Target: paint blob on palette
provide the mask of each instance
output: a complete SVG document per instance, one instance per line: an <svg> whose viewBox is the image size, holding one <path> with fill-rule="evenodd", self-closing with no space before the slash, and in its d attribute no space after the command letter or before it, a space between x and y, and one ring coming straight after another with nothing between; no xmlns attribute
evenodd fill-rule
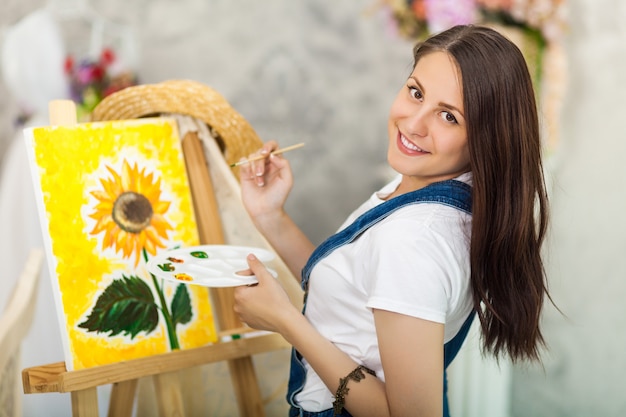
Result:
<svg viewBox="0 0 626 417"><path fill-rule="evenodd" d="M272 252L261 248L229 245L200 245L165 251L150 259L147 265L148 271L157 277L173 282L210 287L230 287L253 284L257 282L255 275L245 275L240 273L249 269L246 258L251 252L262 262L270 262L276 257ZM275 271L267 268L274 277L278 276Z"/></svg>

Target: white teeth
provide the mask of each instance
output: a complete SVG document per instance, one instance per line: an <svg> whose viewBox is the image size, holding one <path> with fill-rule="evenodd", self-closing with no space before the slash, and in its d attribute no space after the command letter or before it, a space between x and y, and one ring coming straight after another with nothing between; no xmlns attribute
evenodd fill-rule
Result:
<svg viewBox="0 0 626 417"><path fill-rule="evenodd" d="M414 144L406 139L402 134L401 137L401 141L404 146L412 150L420 152L427 152L422 149L418 147Z"/></svg>

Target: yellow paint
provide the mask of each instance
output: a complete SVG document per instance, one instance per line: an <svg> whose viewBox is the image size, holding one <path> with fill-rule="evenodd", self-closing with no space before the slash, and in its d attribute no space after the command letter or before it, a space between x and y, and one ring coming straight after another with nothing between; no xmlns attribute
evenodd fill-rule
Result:
<svg viewBox="0 0 626 417"><path fill-rule="evenodd" d="M142 266L142 260L136 268L134 259L125 259L112 248L102 249L102 234L89 235L96 222L88 216L94 212L92 205L98 202L89 192L102 189L102 179L111 177L106 165L119 172L125 159L142 167L160 177L161 199L172 202L164 217L174 229L163 242L166 247L198 245L199 241L185 166L175 121L160 118L119 122L105 122L81 124L74 127L49 127L32 129L32 144L39 173L39 183L43 196L52 252L56 261L56 271L74 369L78 369L166 352L170 349L164 322L161 315L158 329L148 335L142 332L132 340L123 336L109 337L105 334L87 332L76 326L87 318L99 296L112 279L133 275L142 277L154 291L152 280ZM200 346L217 341L213 314L206 287L188 286L192 302L194 318L190 324L176 327L181 348ZM173 284L165 292L169 304L174 290Z"/></svg>

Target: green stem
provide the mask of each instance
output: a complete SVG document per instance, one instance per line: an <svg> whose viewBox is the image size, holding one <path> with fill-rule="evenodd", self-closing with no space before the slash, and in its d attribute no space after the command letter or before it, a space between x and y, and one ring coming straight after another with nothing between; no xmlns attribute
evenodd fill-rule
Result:
<svg viewBox="0 0 626 417"><path fill-rule="evenodd" d="M165 321L171 350L176 350L180 348L177 336L173 322L161 287L158 282L155 276L151 272L150 274L153 282L157 292L160 302L161 306L161 310L163 314ZM148 262L148 256L146 250L142 249L143 256L145 261Z"/></svg>

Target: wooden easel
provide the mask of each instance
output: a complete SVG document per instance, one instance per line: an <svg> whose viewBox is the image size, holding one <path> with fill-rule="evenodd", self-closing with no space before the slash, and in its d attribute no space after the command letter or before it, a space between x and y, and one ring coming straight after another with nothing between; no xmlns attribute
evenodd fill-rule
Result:
<svg viewBox="0 0 626 417"><path fill-rule="evenodd" d="M153 377L160 416L186 416L186 412L179 382L179 371L201 365L223 361L227 361L241 417L265 416L262 399L252 360L253 355L291 347L279 334L266 334L257 337L243 338L198 348L181 350L125 362L68 372L64 362L28 368L22 371L24 393L46 393L50 392L71 393L72 412L74 417L98 417L97 386L113 384L108 413L109 417L131 417L138 379L149 376ZM198 224L201 244L224 244L224 237L217 205L201 142L196 133L188 132L183 139L182 145L185 156ZM241 333L247 331L233 312L232 289L225 288L211 292L218 327L223 334ZM76 114L74 102L61 100L50 103L50 125L76 125Z"/></svg>

